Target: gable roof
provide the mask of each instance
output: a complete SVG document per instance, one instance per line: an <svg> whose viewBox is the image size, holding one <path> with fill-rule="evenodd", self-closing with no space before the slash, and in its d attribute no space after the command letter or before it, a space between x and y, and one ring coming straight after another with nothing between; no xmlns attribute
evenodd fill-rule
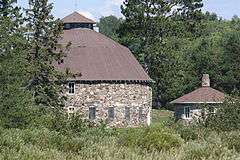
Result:
<svg viewBox="0 0 240 160"><path fill-rule="evenodd" d="M79 13L77 12L73 12L73 13L67 16L62 19L63 23L86 23L95 24L97 23L92 20L88 18L87 18Z"/></svg>
<svg viewBox="0 0 240 160"><path fill-rule="evenodd" d="M60 70L70 69L71 72L77 74L81 73L82 76L76 77L76 80L91 81L128 81L151 81L151 78L147 74L128 48L125 47L107 37L100 33L94 31L90 29L85 29L81 28L77 29L64 30L64 31L60 44L66 45L70 41L72 44L70 49L67 53L67 56L62 64L54 64Z"/></svg>
<svg viewBox="0 0 240 160"><path fill-rule="evenodd" d="M198 89L181 97L169 103L174 104L186 104L203 103L210 104L219 103L223 103L225 98L225 94L217 90L210 87L202 87Z"/></svg>

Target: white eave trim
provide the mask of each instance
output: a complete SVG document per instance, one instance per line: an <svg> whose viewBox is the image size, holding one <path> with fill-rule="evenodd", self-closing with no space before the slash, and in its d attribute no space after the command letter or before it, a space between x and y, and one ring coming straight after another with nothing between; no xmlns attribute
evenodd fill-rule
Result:
<svg viewBox="0 0 240 160"><path fill-rule="evenodd" d="M221 104L224 102L175 102L177 103L174 102L170 104Z"/></svg>

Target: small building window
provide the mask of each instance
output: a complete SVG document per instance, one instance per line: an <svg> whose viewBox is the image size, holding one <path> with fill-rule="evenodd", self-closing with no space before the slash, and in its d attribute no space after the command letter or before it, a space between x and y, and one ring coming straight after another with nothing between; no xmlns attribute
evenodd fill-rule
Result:
<svg viewBox="0 0 240 160"><path fill-rule="evenodd" d="M184 112L185 118L190 118L190 107L184 107Z"/></svg>
<svg viewBox="0 0 240 160"><path fill-rule="evenodd" d="M75 82L69 82L68 85L68 93L71 94L75 94Z"/></svg>
<svg viewBox="0 0 240 160"><path fill-rule="evenodd" d="M114 111L114 107L109 107L108 110L108 119L110 120L114 120L115 115Z"/></svg>
<svg viewBox="0 0 240 160"><path fill-rule="evenodd" d="M130 118L130 108L129 107L125 107L125 120L128 120L129 122Z"/></svg>
<svg viewBox="0 0 240 160"><path fill-rule="evenodd" d="M91 120L95 120L96 118L96 107L90 107L89 110L89 119Z"/></svg>
<svg viewBox="0 0 240 160"><path fill-rule="evenodd" d="M143 118L143 107L139 107L139 120L142 120Z"/></svg>

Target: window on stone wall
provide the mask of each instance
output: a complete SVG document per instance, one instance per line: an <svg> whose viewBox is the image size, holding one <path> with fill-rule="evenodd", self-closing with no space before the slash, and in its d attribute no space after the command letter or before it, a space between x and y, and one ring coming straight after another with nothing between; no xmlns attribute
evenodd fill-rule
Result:
<svg viewBox="0 0 240 160"><path fill-rule="evenodd" d="M68 85L68 93L71 94L75 94L75 82L69 82Z"/></svg>
<svg viewBox="0 0 240 160"><path fill-rule="evenodd" d="M115 116L114 109L114 107L109 107L108 110L108 118L110 121L114 120Z"/></svg>
<svg viewBox="0 0 240 160"><path fill-rule="evenodd" d="M184 107L184 112L185 118L190 118L190 107L186 106L188 107Z"/></svg>
<svg viewBox="0 0 240 160"><path fill-rule="evenodd" d="M125 120L128 120L129 122L130 118L130 108L129 107L125 107Z"/></svg>
<svg viewBox="0 0 240 160"><path fill-rule="evenodd" d="M73 116L75 113L75 107L73 106L69 106L68 108L67 106L67 111L69 116Z"/></svg>
<svg viewBox="0 0 240 160"><path fill-rule="evenodd" d="M95 120L96 118L96 107L89 107L89 119L91 120Z"/></svg>
<svg viewBox="0 0 240 160"><path fill-rule="evenodd" d="M139 107L139 120L143 120L143 107Z"/></svg>
<svg viewBox="0 0 240 160"><path fill-rule="evenodd" d="M69 107L68 110L70 112L74 112L75 110L75 108L73 107Z"/></svg>

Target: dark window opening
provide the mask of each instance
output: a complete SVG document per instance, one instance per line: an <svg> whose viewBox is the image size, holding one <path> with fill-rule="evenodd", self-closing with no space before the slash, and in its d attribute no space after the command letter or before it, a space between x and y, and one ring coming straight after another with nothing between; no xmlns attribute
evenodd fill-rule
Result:
<svg viewBox="0 0 240 160"><path fill-rule="evenodd" d="M65 22L64 27L65 30L79 28L86 28L94 30L93 29L93 24L89 23L66 23Z"/></svg>
<svg viewBox="0 0 240 160"><path fill-rule="evenodd" d="M73 82L69 82L68 85L68 93L71 94L75 94L75 83Z"/></svg>
<svg viewBox="0 0 240 160"><path fill-rule="evenodd" d="M114 107L110 107L108 110L108 119L110 120L114 120L115 115L114 111Z"/></svg>
<svg viewBox="0 0 240 160"><path fill-rule="evenodd" d="M143 107L139 107L139 120L142 120L143 118Z"/></svg>
<svg viewBox="0 0 240 160"><path fill-rule="evenodd" d="M73 107L69 107L69 111L74 111L76 109Z"/></svg>
<svg viewBox="0 0 240 160"><path fill-rule="evenodd" d="M184 110L185 118L190 118L190 107L185 107Z"/></svg>
<svg viewBox="0 0 240 160"><path fill-rule="evenodd" d="M90 107L89 110L89 119L91 120L95 120L96 118L96 107Z"/></svg>
<svg viewBox="0 0 240 160"><path fill-rule="evenodd" d="M125 119L129 121L130 119L130 108L129 107L125 107Z"/></svg>

